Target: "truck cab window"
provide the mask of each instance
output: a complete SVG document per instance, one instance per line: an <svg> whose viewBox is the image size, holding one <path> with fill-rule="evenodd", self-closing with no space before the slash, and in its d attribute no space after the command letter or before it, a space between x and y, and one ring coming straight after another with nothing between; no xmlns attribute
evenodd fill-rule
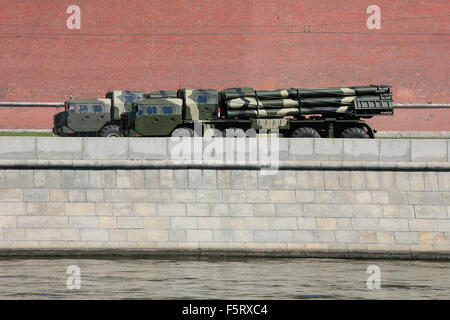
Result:
<svg viewBox="0 0 450 320"><path fill-rule="evenodd" d="M167 115L168 114L173 114L173 107L171 106L163 106L162 110L163 114Z"/></svg>
<svg viewBox="0 0 450 320"><path fill-rule="evenodd" d="M157 108L154 106L150 106L152 107L147 107L146 109L146 113L150 115L152 114L156 114L157 112Z"/></svg>
<svg viewBox="0 0 450 320"><path fill-rule="evenodd" d="M95 105L93 106L93 110L95 113L99 113L102 112L102 105Z"/></svg>
<svg viewBox="0 0 450 320"><path fill-rule="evenodd" d="M124 103L130 103L134 101L135 100L135 96L133 95L124 95L123 100L124 98Z"/></svg>
<svg viewBox="0 0 450 320"><path fill-rule="evenodd" d="M78 108L78 112L80 113L84 113L88 112L88 108L87 105L79 105Z"/></svg>
<svg viewBox="0 0 450 320"><path fill-rule="evenodd" d="M144 108L143 106L138 106L137 115L140 116L143 114Z"/></svg>
<svg viewBox="0 0 450 320"><path fill-rule="evenodd" d="M205 94L200 94L198 95L197 96L197 103L207 103L208 101L208 96Z"/></svg>

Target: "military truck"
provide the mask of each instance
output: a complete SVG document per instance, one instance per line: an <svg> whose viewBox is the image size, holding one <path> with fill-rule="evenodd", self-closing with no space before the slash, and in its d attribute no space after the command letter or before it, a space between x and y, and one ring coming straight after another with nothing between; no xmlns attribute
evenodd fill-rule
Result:
<svg viewBox="0 0 450 320"><path fill-rule="evenodd" d="M120 114L131 110L131 103L137 100L144 98L144 93L136 91L111 91L107 93L105 98L87 99L71 99L64 104L65 111L58 113L54 116L54 122L53 133L60 136L91 136L114 137L122 136L122 131L120 127Z"/></svg>
<svg viewBox="0 0 450 320"><path fill-rule="evenodd" d="M147 94L143 100L134 101L131 106L131 110L122 114L120 127L125 136L166 136L175 135L200 136L208 132L214 136L251 136L262 131L267 132L275 130L284 137L310 137L374 138L375 130L364 120L377 115L393 115L393 104L390 86L380 85L318 89L256 90L252 88L231 88L220 91L208 89L180 89L176 91L163 91ZM193 130L198 127L202 130Z"/></svg>
<svg viewBox="0 0 450 320"><path fill-rule="evenodd" d="M299 89L255 90L251 88L232 88L219 91L211 89L180 89L176 91L166 90L143 94L141 100L139 92L136 98L125 106L125 111L120 113L120 122L116 112L111 111L110 121L102 126L93 124L94 120L89 118L77 127L78 133L85 132L101 136L130 136L135 137L150 136L202 136L206 134L216 136L253 136L259 133L276 132L285 137L309 137L374 138L376 131L364 120L378 115L393 115L393 104L390 86L382 85L372 85L368 86L345 87L318 89ZM72 130L75 126L63 125ZM112 98L111 106L116 105ZM55 115L55 128L60 128L56 124ZM85 101L79 104L86 105ZM55 134L60 132L54 129Z"/></svg>

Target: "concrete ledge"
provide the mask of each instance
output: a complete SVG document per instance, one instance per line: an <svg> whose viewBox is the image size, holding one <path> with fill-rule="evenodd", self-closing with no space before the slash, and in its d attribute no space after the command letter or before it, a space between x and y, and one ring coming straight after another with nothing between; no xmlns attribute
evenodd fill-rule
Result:
<svg viewBox="0 0 450 320"><path fill-rule="evenodd" d="M75 168L82 169L241 169L258 170L262 169L273 170L295 169L302 170L334 170L357 171L450 171L450 162L399 162L365 161L311 161L307 160L289 161L238 161L232 162L205 160L177 161L179 160L67 160L51 160L17 159L12 160L0 159L0 168L7 169L41 169L62 168L71 169Z"/></svg>
<svg viewBox="0 0 450 320"><path fill-rule="evenodd" d="M276 143L274 151L278 159L284 161L298 160L371 161L427 162L448 162L450 158L449 152L450 146L450 139L381 139L377 140L357 139L320 139L270 138L266 137L250 138L185 138L181 139L177 138L101 138L19 137L0 137L0 159L26 159L93 160L175 160L175 156L181 160L204 159L237 159L264 160L261 150L270 150L271 143ZM187 150L188 154L179 154L181 142Z"/></svg>
<svg viewBox="0 0 450 320"><path fill-rule="evenodd" d="M450 261L450 252L444 251L392 251L370 250L366 251L350 250L295 250L263 249L259 250L251 249L193 249L189 248L177 249L170 248L146 249L103 249L99 248L79 249L74 248L66 249L15 249L0 249L0 257L29 258L55 257L62 258L99 258L104 257L127 258L134 257L145 258L182 256L187 258L210 257L221 257L225 258L240 257L256 258L260 257L271 258L327 258L350 259L385 259L408 260L439 260Z"/></svg>

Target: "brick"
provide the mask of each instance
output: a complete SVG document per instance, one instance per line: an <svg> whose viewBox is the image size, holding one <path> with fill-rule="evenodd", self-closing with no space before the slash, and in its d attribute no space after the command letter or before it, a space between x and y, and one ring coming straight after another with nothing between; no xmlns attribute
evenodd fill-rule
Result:
<svg viewBox="0 0 450 320"><path fill-rule="evenodd" d="M145 188L150 189L157 189L161 186L159 186L160 181L159 176L159 171L157 170L144 170L144 182Z"/></svg>
<svg viewBox="0 0 450 320"><path fill-rule="evenodd" d="M183 204L167 204L159 203L158 206L158 216L185 216L186 214L186 206Z"/></svg>
<svg viewBox="0 0 450 320"><path fill-rule="evenodd" d="M128 159L128 143L129 139L125 138L116 138L114 139L97 137L96 139L83 139L83 159L89 160L100 159L110 159L114 160L119 159Z"/></svg>
<svg viewBox="0 0 450 320"><path fill-rule="evenodd" d="M128 241L146 241L147 239L147 234L145 230L139 229L128 229L127 232L127 237Z"/></svg>
<svg viewBox="0 0 450 320"><path fill-rule="evenodd" d="M305 190L306 189L310 189L311 185L311 171L297 171L296 173L297 185L297 189L301 189Z"/></svg>
<svg viewBox="0 0 450 320"><path fill-rule="evenodd" d="M436 172L424 172L424 190L429 191L437 191L439 190L438 185L438 177Z"/></svg>
<svg viewBox="0 0 450 320"><path fill-rule="evenodd" d="M248 203L268 203L270 202L269 195L269 191L267 190L246 190L246 196Z"/></svg>
<svg viewBox="0 0 450 320"><path fill-rule="evenodd" d="M176 218L164 217L143 217L143 224L144 228L149 229L149 228L154 229L169 229L171 225L171 219L175 219Z"/></svg>
<svg viewBox="0 0 450 320"><path fill-rule="evenodd" d="M309 217L348 217L352 216L352 205L340 204L304 204L304 216Z"/></svg>
<svg viewBox="0 0 450 320"><path fill-rule="evenodd" d="M134 189L144 189L145 187L145 171L143 170L130 170L130 176L131 188Z"/></svg>
<svg viewBox="0 0 450 320"><path fill-rule="evenodd" d="M389 200L390 201L388 192L384 191L373 191L371 192L372 196L372 203L377 204L389 204Z"/></svg>
<svg viewBox="0 0 450 320"><path fill-rule="evenodd" d="M130 170L117 170L116 173L116 184L117 188L124 188L129 189L131 186L131 175Z"/></svg>
<svg viewBox="0 0 450 320"><path fill-rule="evenodd" d="M210 216L228 216L228 208L226 204L222 203L210 203Z"/></svg>
<svg viewBox="0 0 450 320"><path fill-rule="evenodd" d="M0 212L1 214L6 216L11 215L20 215L25 213L25 205L24 203L10 202L0 202Z"/></svg>
<svg viewBox="0 0 450 320"><path fill-rule="evenodd" d="M320 230L336 230L337 228L336 219L334 218L316 218L317 229Z"/></svg>
<svg viewBox="0 0 450 320"><path fill-rule="evenodd" d="M80 239L83 241L92 241L96 242L101 241L109 241L109 235L107 230L101 229L81 229L80 232Z"/></svg>
<svg viewBox="0 0 450 320"><path fill-rule="evenodd" d="M268 220L269 229L272 230L296 230L297 228L297 220L296 218L288 217L278 217L274 218L267 218Z"/></svg>
<svg viewBox="0 0 450 320"><path fill-rule="evenodd" d="M202 217L209 216L209 204L207 203L193 203L191 204L186 204L186 215L189 216L200 216Z"/></svg>
<svg viewBox="0 0 450 320"><path fill-rule="evenodd" d="M316 223L316 219L314 218L308 218L301 217L297 218L297 228L300 230L313 230L317 228Z"/></svg>
<svg viewBox="0 0 450 320"><path fill-rule="evenodd" d="M445 238L444 233L440 232L419 232L418 235L419 240L420 244L444 244L445 242Z"/></svg>
<svg viewBox="0 0 450 320"><path fill-rule="evenodd" d="M370 191L355 191L355 197L356 203L372 203L372 195Z"/></svg>
<svg viewBox="0 0 450 320"><path fill-rule="evenodd" d="M386 231L377 231L376 234L376 238L378 243L387 243L391 244L396 242L394 232Z"/></svg>
<svg viewBox="0 0 450 320"><path fill-rule="evenodd" d="M69 217L69 226L72 228L80 228L84 229L93 228L95 229L99 227L98 217L86 216L78 216L76 217Z"/></svg>
<svg viewBox="0 0 450 320"><path fill-rule="evenodd" d="M392 191L390 192L389 193L389 203L395 205L401 205L408 204L408 201L407 192L401 191Z"/></svg>
<svg viewBox="0 0 450 320"><path fill-rule="evenodd" d="M324 171L324 184L325 190L339 190L340 188L339 172L337 171Z"/></svg>
<svg viewBox="0 0 450 320"><path fill-rule="evenodd" d="M101 229L117 229L117 218L115 217L104 216L100 216L99 218L98 216L98 228Z"/></svg>
<svg viewBox="0 0 450 320"><path fill-rule="evenodd" d="M1 228L16 228L16 216L0 216L0 224ZM17 217L20 218L22 217Z"/></svg>
<svg viewBox="0 0 450 320"><path fill-rule="evenodd" d="M202 184L203 184L202 188L207 189L217 189L217 170L202 170Z"/></svg>
<svg viewBox="0 0 450 320"><path fill-rule="evenodd" d="M65 203L65 213L68 215L95 215L95 205L92 203Z"/></svg>
<svg viewBox="0 0 450 320"><path fill-rule="evenodd" d="M273 203L296 203L296 196L295 191L287 190L271 190L269 194L270 200Z"/></svg>
<svg viewBox="0 0 450 320"><path fill-rule="evenodd" d="M358 242L367 243L376 243L377 241L377 235L376 231L357 231L357 236Z"/></svg>
<svg viewBox="0 0 450 320"><path fill-rule="evenodd" d="M47 189L24 189L23 194L23 198L26 203L27 201L34 202L38 202L43 201L41 202L49 201L49 194Z"/></svg>
<svg viewBox="0 0 450 320"><path fill-rule="evenodd" d="M354 190L365 190L366 188L366 181L365 173L363 172L355 171L351 171L350 173L351 185L351 189Z"/></svg>
<svg viewBox="0 0 450 320"><path fill-rule="evenodd" d="M195 217L171 217L170 220L171 225L172 229L198 229L197 218Z"/></svg>
<svg viewBox="0 0 450 320"><path fill-rule="evenodd" d="M186 230L168 230L168 239L169 241L178 242L186 242L187 240L187 234ZM218 231L217 229L216 231Z"/></svg>
<svg viewBox="0 0 450 320"><path fill-rule="evenodd" d="M276 204L276 215L280 217L295 217L302 216L303 212L303 206L300 204L296 204L285 203L281 204Z"/></svg>
<svg viewBox="0 0 450 320"><path fill-rule="evenodd" d="M233 241L233 231L231 230L213 230L213 233L214 241L218 242L229 242Z"/></svg>
<svg viewBox="0 0 450 320"><path fill-rule="evenodd" d="M189 169L188 172L188 174L189 188L194 189L201 189L203 185L202 172L200 169Z"/></svg>
<svg viewBox="0 0 450 320"><path fill-rule="evenodd" d="M414 206L415 214L416 218L447 218L447 215L446 208L442 206L432 206L416 205Z"/></svg>
<svg viewBox="0 0 450 320"><path fill-rule="evenodd" d="M253 206L249 204L229 204L229 210L230 216L253 216Z"/></svg>
<svg viewBox="0 0 450 320"><path fill-rule="evenodd" d="M119 229L124 228L134 229L143 228L143 222L142 217L117 217L117 221L118 227Z"/></svg>
<svg viewBox="0 0 450 320"><path fill-rule="evenodd" d="M36 137L0 137L0 159L32 159L36 157Z"/></svg>
<svg viewBox="0 0 450 320"><path fill-rule="evenodd" d="M352 204L356 201L355 194L353 191L335 191L334 193L334 197L335 203L342 204Z"/></svg>
<svg viewBox="0 0 450 320"><path fill-rule="evenodd" d="M17 217L17 227L22 228L46 228L50 227L50 217L48 216L21 216Z"/></svg>
<svg viewBox="0 0 450 320"><path fill-rule="evenodd" d="M410 231L409 228L408 220L406 219L398 219L384 218L380 218L379 221L379 225L381 230L384 231Z"/></svg>
<svg viewBox="0 0 450 320"><path fill-rule="evenodd" d="M171 190L167 189L161 190L155 189L151 189L153 190L149 190L149 201L152 202L171 202L172 200L172 194Z"/></svg>
<svg viewBox="0 0 450 320"><path fill-rule="evenodd" d="M311 171L311 189L318 190L324 190L325 188L324 174L323 171Z"/></svg>
<svg viewBox="0 0 450 320"><path fill-rule="evenodd" d="M296 200L297 202L306 203L314 203L315 201L315 192L311 190L296 190Z"/></svg>
<svg viewBox="0 0 450 320"><path fill-rule="evenodd" d="M28 228L26 229L25 230L26 236L26 240L62 240L62 234L61 230L57 229L43 228Z"/></svg>
<svg viewBox="0 0 450 320"><path fill-rule="evenodd" d="M251 171L247 170L245 171L244 172L244 189L247 190L251 190L258 189L258 176L256 171Z"/></svg>
<svg viewBox="0 0 450 320"><path fill-rule="evenodd" d="M313 235L313 242L320 243L332 243L336 242L334 231L330 231L324 230L326 231L312 231Z"/></svg>
<svg viewBox="0 0 450 320"><path fill-rule="evenodd" d="M435 221L431 219L416 219L412 220L409 220L409 227L411 231L437 231L437 227Z"/></svg>
<svg viewBox="0 0 450 320"><path fill-rule="evenodd" d="M353 205L353 213L354 217L381 217L382 215L382 209L379 205L365 204L359 204L361 205L356 204L358 205Z"/></svg>
<svg viewBox="0 0 450 320"><path fill-rule="evenodd" d="M22 202L23 200L23 190L21 189L5 189L0 191L0 201L5 202Z"/></svg>
<svg viewBox="0 0 450 320"><path fill-rule="evenodd" d="M293 231L279 230L272 230L268 231L264 230L254 230L253 233L253 241L258 242L263 242L267 243L276 242L291 242L293 239ZM295 231L298 232L300 231Z"/></svg>
<svg viewBox="0 0 450 320"><path fill-rule="evenodd" d="M438 185L439 191L450 191L450 172L439 172L438 177Z"/></svg>
<svg viewBox="0 0 450 320"><path fill-rule="evenodd" d="M34 187L37 188L41 188L46 187L46 181L47 183L46 174L46 170L35 170L33 171L34 179Z"/></svg>
<svg viewBox="0 0 450 320"><path fill-rule="evenodd" d="M379 177L380 187L381 190L390 191L395 191L396 189L394 174L394 172L380 172L378 173Z"/></svg>
<svg viewBox="0 0 450 320"><path fill-rule="evenodd" d="M107 202L115 203L116 202L125 202L126 200L126 194L125 190L121 189L104 189L104 201Z"/></svg>
<svg viewBox="0 0 450 320"><path fill-rule="evenodd" d="M133 210L133 204L131 203L113 203L112 206L112 214L115 216L129 216L132 214Z"/></svg>
<svg viewBox="0 0 450 320"><path fill-rule="evenodd" d="M188 241L199 242L212 242L214 239L212 230L187 230L187 239Z"/></svg>
<svg viewBox="0 0 450 320"><path fill-rule="evenodd" d="M247 202L246 197L246 193L241 190L223 190L222 192L223 196L223 200L224 202L233 203L245 203Z"/></svg>
<svg viewBox="0 0 450 320"><path fill-rule="evenodd" d="M366 171L365 174L365 178L367 189L368 190L379 190L381 189L380 180L380 176L379 172L370 171Z"/></svg>
<svg viewBox="0 0 450 320"><path fill-rule="evenodd" d="M103 190L99 189L87 189L86 192L86 201L88 202L92 202L97 203L104 202L104 194Z"/></svg>
<svg viewBox="0 0 450 320"><path fill-rule="evenodd" d="M276 208L275 204L254 204L253 207L254 216L273 216L277 215Z"/></svg>
<svg viewBox="0 0 450 320"><path fill-rule="evenodd" d="M377 218L352 218L352 223L354 230L379 230L380 226Z"/></svg>
<svg viewBox="0 0 450 320"><path fill-rule="evenodd" d="M129 146L128 157L129 159L144 160L159 160L168 159L168 147L167 149L168 140L164 138L154 137L150 138L129 139Z"/></svg>
<svg viewBox="0 0 450 320"><path fill-rule="evenodd" d="M148 190L136 189L134 190L127 190L126 193L126 200L132 202L144 202L148 201L149 197L149 193Z"/></svg>
<svg viewBox="0 0 450 320"><path fill-rule="evenodd" d="M383 216L386 217L396 217L409 218L413 218L414 216L414 207L409 205L384 205L382 206Z"/></svg>
<svg viewBox="0 0 450 320"><path fill-rule="evenodd" d="M315 203L334 203L334 192L332 191L315 191Z"/></svg>
<svg viewBox="0 0 450 320"><path fill-rule="evenodd" d="M5 241L9 241L14 240L14 241L21 240L28 240L26 236L25 229L21 228L4 228L3 231L3 238Z"/></svg>
<svg viewBox="0 0 450 320"><path fill-rule="evenodd" d="M245 243L252 242L253 240L253 236L252 231L248 230L232 230L232 241L241 243Z"/></svg>
<svg viewBox="0 0 450 320"><path fill-rule="evenodd" d="M409 172L410 184L410 190L413 191L425 191L425 186L424 173L422 172Z"/></svg>
<svg viewBox="0 0 450 320"><path fill-rule="evenodd" d="M76 188L91 188L90 181L90 176L88 171L86 170L75 170L75 173L73 179L73 187ZM104 186L109 186L105 184ZM114 185L110 187L115 187Z"/></svg>
<svg viewBox="0 0 450 320"><path fill-rule="evenodd" d="M26 205L26 211L27 215L46 215L47 213L47 203L43 202L27 202Z"/></svg>
<svg viewBox="0 0 450 320"><path fill-rule="evenodd" d="M303 230L299 231L293 231L292 233L294 242L298 242L302 243L313 242L314 237L313 236L313 232L311 231L306 231Z"/></svg>
<svg viewBox="0 0 450 320"><path fill-rule="evenodd" d="M86 202L86 192L83 190L69 190L69 201L72 202Z"/></svg>
<svg viewBox="0 0 450 320"><path fill-rule="evenodd" d="M201 229L222 229L222 225L220 217L198 217L197 220L198 228Z"/></svg>
<svg viewBox="0 0 450 320"><path fill-rule="evenodd" d="M408 200L409 204L421 204L436 205L440 205L442 204L442 200L441 193L439 192L409 192L407 193L408 197Z"/></svg>
<svg viewBox="0 0 450 320"><path fill-rule="evenodd" d="M68 200L68 192L65 190L49 190L49 201L54 202L67 202Z"/></svg>
<svg viewBox="0 0 450 320"><path fill-rule="evenodd" d="M277 173L271 176L272 179L271 184L271 188L274 189L295 189L296 187L296 177L295 172L289 171L278 171Z"/></svg>
<svg viewBox="0 0 450 320"><path fill-rule="evenodd" d="M221 190L196 190L197 200L199 202L222 202L222 194Z"/></svg>
<svg viewBox="0 0 450 320"><path fill-rule="evenodd" d="M355 231L346 231L338 230L340 231L335 231L335 237L337 242L347 243L350 242L357 242L357 235Z"/></svg>

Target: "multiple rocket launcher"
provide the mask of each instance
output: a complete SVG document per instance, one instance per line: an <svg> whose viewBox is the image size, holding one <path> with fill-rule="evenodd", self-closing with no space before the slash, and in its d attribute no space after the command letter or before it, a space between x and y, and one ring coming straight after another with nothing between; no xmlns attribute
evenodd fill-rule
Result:
<svg viewBox="0 0 450 320"><path fill-rule="evenodd" d="M345 87L335 88L313 89L295 89L295 88L280 90L255 90L251 88L236 88L226 89L220 92L221 100L221 104L226 106L228 117L249 118L263 118L272 117L299 116L317 114L335 115L337 117L346 115L351 117L364 116L369 117L373 115L384 114L392 114L393 110L390 86L382 85L378 86L374 85L370 86Z"/></svg>

